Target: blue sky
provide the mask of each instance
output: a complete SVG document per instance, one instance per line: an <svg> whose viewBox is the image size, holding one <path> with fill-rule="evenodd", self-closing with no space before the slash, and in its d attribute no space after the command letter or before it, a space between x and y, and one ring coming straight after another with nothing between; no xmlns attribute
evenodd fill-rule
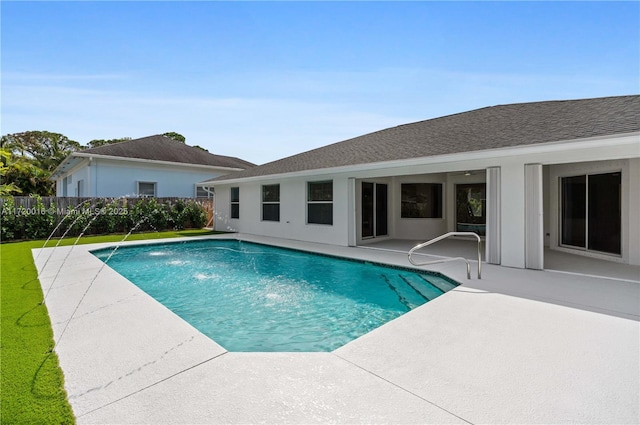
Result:
<svg viewBox="0 0 640 425"><path fill-rule="evenodd" d="M498 104L533 101L637 94L640 89L640 2L126 2L23 2L1 1L2 134L33 130L56 131L84 144L93 139L134 138L171 131L183 134L190 145L200 145L213 153L235 156L260 164L387 127Z"/></svg>

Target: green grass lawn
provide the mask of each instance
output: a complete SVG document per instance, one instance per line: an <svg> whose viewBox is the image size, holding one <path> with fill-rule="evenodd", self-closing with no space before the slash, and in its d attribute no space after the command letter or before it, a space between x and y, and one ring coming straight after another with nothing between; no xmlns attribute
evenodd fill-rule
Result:
<svg viewBox="0 0 640 425"><path fill-rule="evenodd" d="M64 377L58 363L57 354L51 352L53 345L53 334L46 306L41 304L43 295L30 249L43 247L44 241L28 241L0 244L0 424L73 424L75 420L64 389ZM217 233L204 230L188 230L155 233L131 234L127 240L139 240L203 235ZM123 239L124 235L85 236L78 242L84 244L106 242L117 242ZM70 238L62 241L61 245L72 245L76 238ZM53 239L47 246L54 246L58 241Z"/></svg>

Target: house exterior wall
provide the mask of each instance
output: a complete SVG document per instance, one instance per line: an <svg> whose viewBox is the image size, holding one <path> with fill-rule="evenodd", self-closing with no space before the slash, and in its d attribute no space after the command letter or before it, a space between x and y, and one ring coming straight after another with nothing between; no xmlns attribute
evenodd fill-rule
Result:
<svg viewBox="0 0 640 425"><path fill-rule="evenodd" d="M390 216L390 225L392 238L405 239L426 240L433 237L447 232L449 220L449 216L448 212L452 210L453 201L452 190L450 190L450 180L445 173L439 173L435 174L427 174L403 176L399 176L392 179L393 183L390 192L390 205L392 213ZM401 185L404 183L438 183L443 185L443 213L442 218L401 218Z"/></svg>
<svg viewBox="0 0 640 425"><path fill-rule="evenodd" d="M216 186L216 200L215 225L217 230L239 231L239 232L290 239L303 240L348 246L348 213L347 202L348 178L342 177L319 176L310 179L300 178L277 180L268 180L236 184ZM307 224L307 182L333 180L333 225ZM262 220L262 185L280 184L280 222ZM231 219L231 212L230 187L239 187L240 219Z"/></svg>
<svg viewBox="0 0 640 425"><path fill-rule="evenodd" d="M67 177L67 196L119 197L126 196L133 197L137 195L137 182L156 182L156 197L195 197L195 184L223 174L204 167L196 168L186 166L138 162L134 163L93 158L90 162L86 159L64 176L57 179L56 196L63 196L64 177ZM78 180L83 180L84 193L78 193Z"/></svg>
<svg viewBox="0 0 640 425"><path fill-rule="evenodd" d="M526 259L526 241L532 242L532 235L527 235L526 192L536 190L537 209L542 202L542 226L536 226L535 244L547 244L553 249L563 249L557 245L559 208L557 182L560 175L568 172L577 173L616 169L623 170L622 191L623 255L617 259L607 255L602 258L633 264L640 264L640 166L638 135L624 135L616 137L588 139L580 142L554 143L485 152L471 152L436 158L418 158L391 164L374 164L338 170L314 171L294 175L268 176L241 180L236 183L223 181L211 184L216 188L216 229L347 246L372 241L362 238L360 227L361 201L361 185L363 181L389 184L389 238L426 240L455 229L455 185L459 183L473 183L486 182L486 169L498 170L498 180L490 184L500 186L486 189L499 194L496 234L500 241L493 241L499 250L500 265L524 268ZM400 185L404 182L443 182L444 219L400 219ZM334 222L332 226L306 224L306 181L334 180ZM281 184L281 221L277 223L261 221L261 184ZM240 188L240 219L230 219L229 189L233 186ZM534 163L541 175L536 180L537 188L526 188L525 168ZM463 175L470 170L476 171L470 176ZM572 249L572 253L587 255Z"/></svg>
<svg viewBox="0 0 640 425"><path fill-rule="evenodd" d="M68 173L56 180L56 196L63 197L61 196L76 197L95 196L91 194L91 186L89 161L83 161ZM78 182L82 182L79 187ZM80 193L78 190L80 187Z"/></svg>

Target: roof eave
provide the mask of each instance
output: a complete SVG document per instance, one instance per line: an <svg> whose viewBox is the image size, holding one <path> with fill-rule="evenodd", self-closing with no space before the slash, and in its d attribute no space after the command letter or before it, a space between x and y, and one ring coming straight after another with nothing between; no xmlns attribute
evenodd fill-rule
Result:
<svg viewBox="0 0 640 425"><path fill-rule="evenodd" d="M54 181L59 177L63 175L76 167L83 159L78 157L76 153L73 153L63 160L54 170L50 175L49 180Z"/></svg>
<svg viewBox="0 0 640 425"><path fill-rule="evenodd" d="M601 145L603 141L614 138L619 139L625 139L622 144L637 145L640 131L624 133L578 139L573 139L533 144L482 150L404 159L388 161L384 161L335 167L320 168L284 173L269 174L242 178L222 178L201 182L202 185L214 186L218 184L224 185L264 180L272 180L282 178L293 178L297 177L367 171L386 168L408 167L418 165L424 165L442 163L495 158L557 152L565 149L570 145L571 149L576 149L594 147Z"/></svg>
<svg viewBox="0 0 640 425"><path fill-rule="evenodd" d="M215 165L199 164L169 161L155 160L140 158L125 157L110 155L104 155L92 153L77 152L73 154L75 156L89 158L105 159L109 160L124 161L136 162L150 164L184 166L191 168L195 168L212 169L231 172L244 170L244 168L230 167L219 166Z"/></svg>

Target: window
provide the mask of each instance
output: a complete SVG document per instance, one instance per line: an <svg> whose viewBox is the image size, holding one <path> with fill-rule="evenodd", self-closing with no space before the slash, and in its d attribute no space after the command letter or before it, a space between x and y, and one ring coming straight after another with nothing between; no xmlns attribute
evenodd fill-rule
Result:
<svg viewBox="0 0 640 425"><path fill-rule="evenodd" d="M565 177L561 178L561 245L570 246L587 250L620 255L621 251L621 172L585 175Z"/></svg>
<svg viewBox="0 0 640 425"><path fill-rule="evenodd" d="M68 191L68 177L64 177L62 181L62 195L63 197L67 197Z"/></svg>
<svg viewBox="0 0 640 425"><path fill-rule="evenodd" d="M361 188L361 234L363 238L373 238L388 235L388 185L383 183L362 182Z"/></svg>
<svg viewBox="0 0 640 425"><path fill-rule="evenodd" d="M154 182L140 182L139 180L138 184L138 188L137 192L139 197L155 197L156 195L156 183Z"/></svg>
<svg viewBox="0 0 640 425"><path fill-rule="evenodd" d="M333 225L333 186L332 181L325 181L323 182L308 182L307 193L307 223L312 224L320 224Z"/></svg>
<svg viewBox="0 0 640 425"><path fill-rule="evenodd" d="M208 199L213 198L214 194L212 188L208 187L200 186L196 186L196 198L201 199Z"/></svg>
<svg viewBox="0 0 640 425"><path fill-rule="evenodd" d="M442 184L438 183L409 183L407 184L401 184L401 218L442 218Z"/></svg>
<svg viewBox="0 0 640 425"><path fill-rule="evenodd" d="M82 197L85 196L84 189L84 179L83 181L82 179L77 181L77 185L76 194L78 197Z"/></svg>
<svg viewBox="0 0 640 425"><path fill-rule="evenodd" d="M274 185L262 185L262 219L265 221L280 221L280 187L279 183Z"/></svg>
<svg viewBox="0 0 640 425"><path fill-rule="evenodd" d="M460 184L456 185L456 231L461 232L474 232L481 236L486 236L486 183L476 183L474 184Z"/></svg>
<svg viewBox="0 0 640 425"><path fill-rule="evenodd" d="M240 206L239 199L239 187L231 187L230 191L231 213L231 218L235 219L239 219Z"/></svg>

